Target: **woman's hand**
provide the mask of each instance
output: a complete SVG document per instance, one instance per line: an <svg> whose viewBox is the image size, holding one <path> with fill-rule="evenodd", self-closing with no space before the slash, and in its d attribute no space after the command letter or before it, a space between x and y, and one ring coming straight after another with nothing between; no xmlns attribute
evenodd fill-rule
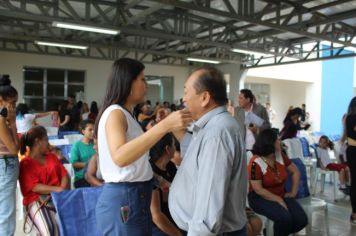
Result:
<svg viewBox="0 0 356 236"><path fill-rule="evenodd" d="M279 197L279 200L278 198L277 203L281 205L281 206L287 210L288 210L288 208L286 204L283 199L284 198Z"/></svg>
<svg viewBox="0 0 356 236"><path fill-rule="evenodd" d="M289 192L285 193L284 197L287 198L295 198L296 197L296 193L292 192Z"/></svg>
<svg viewBox="0 0 356 236"><path fill-rule="evenodd" d="M189 126L193 121L191 113L186 109L182 109L184 110L181 110L173 112L159 123L160 124L164 125L164 126L168 132L171 132L181 130Z"/></svg>
<svg viewBox="0 0 356 236"><path fill-rule="evenodd" d="M7 121L11 124L17 123L16 122L16 108L11 104L10 104L6 106L7 110Z"/></svg>

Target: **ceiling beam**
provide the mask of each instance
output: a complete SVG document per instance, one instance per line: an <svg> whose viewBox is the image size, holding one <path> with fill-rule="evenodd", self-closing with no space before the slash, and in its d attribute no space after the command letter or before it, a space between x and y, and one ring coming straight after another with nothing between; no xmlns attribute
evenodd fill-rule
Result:
<svg viewBox="0 0 356 236"><path fill-rule="evenodd" d="M349 42L346 42L323 35L320 35L295 28L287 26L278 25L270 22L268 22L253 18L254 17L243 16L220 10L197 5L190 3L184 2L180 0L151 0L153 1L173 6L184 9L190 10L194 10L199 12L211 14L222 17L238 21L242 21L250 23L257 25L268 27L282 32L288 32L298 34L316 40L325 40L341 44L348 46L356 47L356 45Z"/></svg>

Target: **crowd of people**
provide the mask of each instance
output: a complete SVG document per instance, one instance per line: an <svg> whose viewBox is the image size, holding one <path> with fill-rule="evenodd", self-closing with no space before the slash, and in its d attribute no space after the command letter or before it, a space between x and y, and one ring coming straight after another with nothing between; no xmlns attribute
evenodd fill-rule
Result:
<svg viewBox="0 0 356 236"><path fill-rule="evenodd" d="M286 236L302 230L308 223L307 215L296 199L301 173L286 154L281 140L296 137L298 130L309 128L305 107L290 109L286 115L283 128L280 133L271 127L271 122L276 115L270 105L265 107L258 103L251 89L241 89L238 98L238 106L234 107L229 103L223 73L214 67L201 67L192 71L184 85L184 96L177 105L166 102L153 106L149 100L145 101L147 86L144 73L145 66L139 61L123 57L114 62L107 84L107 89L100 110L94 101L88 110L87 104L70 97L55 110L42 113L30 113L26 104L21 103L16 106L18 95L8 76L0 75L0 235L13 235L15 228L15 201L16 181L19 179L26 215L27 231L35 230L40 235L59 235L54 208L51 203L50 193L71 189L68 174L56 153L56 149L49 145L46 129L34 124L37 117L51 116L53 125L59 127L60 131L78 130L84 137L72 145L70 161L75 171L74 188L102 186L102 191L96 205L96 223L102 235L220 235L259 235L262 230L262 220L258 215L263 215L274 222L274 235ZM343 120L345 131L342 139L347 145L346 153L347 163L332 164L327 149L332 147L326 135L321 137L317 151L324 168L339 172L341 190L351 195L352 213L349 220L356 225L356 178L355 154L356 146L356 97L351 100L348 111ZM285 185L289 177L292 183L291 190L286 192ZM247 161L246 152L253 153L252 158ZM18 153L24 156L19 164Z"/></svg>

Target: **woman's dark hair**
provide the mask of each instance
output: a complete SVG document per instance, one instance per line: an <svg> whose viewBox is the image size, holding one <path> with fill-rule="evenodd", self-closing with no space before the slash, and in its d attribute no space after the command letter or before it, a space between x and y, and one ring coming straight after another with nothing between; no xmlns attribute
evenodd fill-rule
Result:
<svg viewBox="0 0 356 236"><path fill-rule="evenodd" d="M63 100L60 106L60 111L68 110L68 106L69 102L67 100Z"/></svg>
<svg viewBox="0 0 356 236"><path fill-rule="evenodd" d="M23 155L26 153L26 146L27 146L31 149L33 146L36 140L41 139L45 137L47 137L47 133L46 129L42 126L37 126L33 127L21 136L20 141L20 154Z"/></svg>
<svg viewBox="0 0 356 236"><path fill-rule="evenodd" d="M89 124L90 124L94 125L95 123L94 121L90 119L85 119L87 120L82 120L79 124L79 130L81 133L83 129L84 130L87 126Z"/></svg>
<svg viewBox="0 0 356 236"><path fill-rule="evenodd" d="M347 114L349 115L353 115L356 114L356 97L353 97L350 102L349 107L348 105L348 110Z"/></svg>
<svg viewBox="0 0 356 236"><path fill-rule="evenodd" d="M256 141L253 147L253 151L252 149L253 154L261 156L265 156L275 153L275 143L278 137L277 132L272 129L265 129L257 136Z"/></svg>
<svg viewBox="0 0 356 236"><path fill-rule="evenodd" d="M210 95L215 102L219 105L226 105L228 101L226 89L226 81L225 81L223 73L219 70L213 67L201 67L196 69L192 72L201 71L201 73L196 81L194 85L194 87L197 93L200 93L205 91L209 92Z"/></svg>
<svg viewBox="0 0 356 236"><path fill-rule="evenodd" d="M303 112L301 108L297 107L293 109L288 112L283 122L284 124L287 121L291 120L291 117L295 115L302 116Z"/></svg>
<svg viewBox="0 0 356 236"><path fill-rule="evenodd" d="M149 152L150 156L150 161L153 163L160 159L166 150L166 146L170 146L174 145L174 136L170 133L168 133L160 139L150 150Z"/></svg>
<svg viewBox="0 0 356 236"><path fill-rule="evenodd" d="M136 60L127 58L122 58L117 60L113 63L110 75L108 81L107 86L106 93L103 104L100 109L98 116L96 120L95 129L95 133L97 136L98 129L98 125L101 117L104 111L111 105L115 104L122 105L126 102L129 95L131 91L132 83L144 69L146 67L142 63Z"/></svg>
<svg viewBox="0 0 356 236"><path fill-rule="evenodd" d="M171 104L170 107L170 109L172 112L177 110L177 108L175 104Z"/></svg>
<svg viewBox="0 0 356 236"><path fill-rule="evenodd" d="M136 120L138 120L138 117L141 112L141 111L143 104L144 103L139 103L141 104L136 104L136 105L133 110L133 115Z"/></svg>
<svg viewBox="0 0 356 236"><path fill-rule="evenodd" d="M98 106L96 101L92 101L91 103L90 110L91 113L96 113L94 114L98 113Z"/></svg>
<svg viewBox="0 0 356 236"><path fill-rule="evenodd" d="M11 98L13 98L17 96L18 94L17 90L12 86L11 85L11 81L9 77L9 75L0 74L0 97L2 97L2 99L6 101L7 100Z"/></svg>
<svg viewBox="0 0 356 236"><path fill-rule="evenodd" d="M16 115L19 116L24 116L24 115L29 113L29 110L27 104L23 103L19 103L16 108Z"/></svg>
<svg viewBox="0 0 356 236"><path fill-rule="evenodd" d="M334 145L333 142L331 142L329 138L325 135L322 135L319 140L320 143L320 140L324 139L327 143L328 147L332 150L334 149Z"/></svg>

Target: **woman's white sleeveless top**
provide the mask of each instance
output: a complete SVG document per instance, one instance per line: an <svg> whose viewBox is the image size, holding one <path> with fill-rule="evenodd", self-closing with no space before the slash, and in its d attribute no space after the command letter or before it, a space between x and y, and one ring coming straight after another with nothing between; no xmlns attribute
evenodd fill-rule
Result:
<svg viewBox="0 0 356 236"><path fill-rule="evenodd" d="M152 169L149 163L149 152L147 152L134 162L126 167L120 167L114 163L111 157L107 140L106 132L105 128L108 117L113 110L119 109L125 114L127 122L126 142L128 142L143 134L142 129L139 124L132 116L127 110L118 105L110 105L104 112L101 117L99 122L98 133L98 148L99 160L101 171L103 178L106 183L113 182L111 183L126 182L132 182L147 181L153 178L153 174Z"/></svg>

